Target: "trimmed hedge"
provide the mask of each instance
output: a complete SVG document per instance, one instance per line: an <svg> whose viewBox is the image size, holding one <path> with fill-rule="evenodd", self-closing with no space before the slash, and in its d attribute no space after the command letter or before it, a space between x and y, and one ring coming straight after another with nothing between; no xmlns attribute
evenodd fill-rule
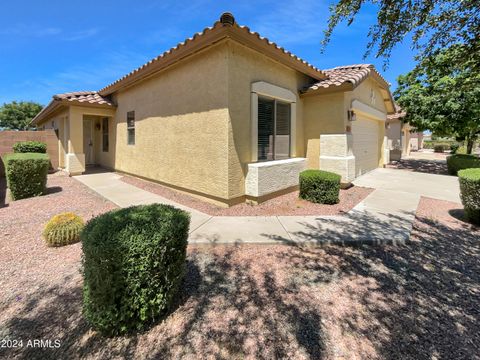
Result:
<svg viewBox="0 0 480 360"><path fill-rule="evenodd" d="M10 189L12 199L17 200L42 195L46 189L47 176L49 168L50 162L49 156L46 154L34 153L19 153L15 154L9 154L4 157L5 170L8 188Z"/></svg>
<svg viewBox="0 0 480 360"><path fill-rule="evenodd" d="M446 149L449 146L447 145L441 144L437 144L435 145L434 146L434 152L439 153L443 153Z"/></svg>
<svg viewBox="0 0 480 360"><path fill-rule="evenodd" d="M23 142L18 142L13 145L13 149L14 153L46 153L47 149L47 147L46 143L35 141L27 141Z"/></svg>
<svg viewBox="0 0 480 360"><path fill-rule="evenodd" d="M465 212L468 220L475 224L480 225L480 169L467 169L458 171L462 204L464 205Z"/></svg>
<svg viewBox="0 0 480 360"><path fill-rule="evenodd" d="M341 176L337 174L330 172L319 170L306 170L300 173L299 181L300 193L300 198L316 203L329 204L335 204L339 202L339 196Z"/></svg>
<svg viewBox="0 0 480 360"><path fill-rule="evenodd" d="M106 213L89 221L80 235L83 249L83 275L84 281L83 294L84 314L88 322L103 334L116 335L145 329L148 325L164 316L171 308L176 298L185 273L186 252L190 218L188 213L168 205L154 204L143 206L135 206Z"/></svg>
<svg viewBox="0 0 480 360"><path fill-rule="evenodd" d="M71 212L63 213L53 216L49 222L46 225L44 229L43 234L46 244L53 247L66 245L75 243L80 241L80 233L84 226L84 222L81 217Z"/></svg>
<svg viewBox="0 0 480 360"><path fill-rule="evenodd" d="M447 157L447 163L448 173L451 175L456 175L459 170L471 168L480 168L480 158L474 155L458 154L454 154L456 155L451 155Z"/></svg>

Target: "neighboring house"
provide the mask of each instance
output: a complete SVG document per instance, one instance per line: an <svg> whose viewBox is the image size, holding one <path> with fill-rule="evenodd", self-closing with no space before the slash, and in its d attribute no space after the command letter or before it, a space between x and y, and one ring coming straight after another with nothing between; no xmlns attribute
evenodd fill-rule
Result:
<svg viewBox="0 0 480 360"><path fill-rule="evenodd" d="M416 132L408 123L404 123L403 119L406 115L406 113L399 105L395 103L395 113L387 115L386 127L387 147L390 152L390 161L396 161L400 160L402 156L408 156L411 150L417 151L423 148L423 132Z"/></svg>
<svg viewBox="0 0 480 360"><path fill-rule="evenodd" d="M298 173L306 168L323 169L339 173L345 183L388 162L385 135L386 114L394 114L394 106L388 84L372 65L350 65L322 71L318 69L243 26L238 25L231 14L225 13L215 24L99 91L58 94L32 121L39 127L53 127L59 131L60 167L72 174L82 174L88 165L95 164L155 181L225 205L230 205L247 200L260 201L298 186Z"/></svg>

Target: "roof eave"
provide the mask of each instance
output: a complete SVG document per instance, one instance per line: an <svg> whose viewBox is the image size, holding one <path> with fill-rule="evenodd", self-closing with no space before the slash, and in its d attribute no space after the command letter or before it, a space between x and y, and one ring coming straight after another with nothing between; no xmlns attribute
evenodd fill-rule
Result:
<svg viewBox="0 0 480 360"><path fill-rule="evenodd" d="M301 97L315 96L316 95L332 93L340 92L351 91L355 88L353 84L350 82L346 82L344 83L336 86L322 87L321 86L316 89L307 89L306 91L302 91L300 94Z"/></svg>
<svg viewBox="0 0 480 360"><path fill-rule="evenodd" d="M322 80L328 78L323 72L298 58L292 54L270 42L266 39L262 38L256 33L251 33L247 27L241 27L236 24L232 26L226 26L216 23L213 28L205 29L201 35L197 35L151 61L97 92L102 96L108 96L115 92L128 87L156 75L156 74L179 61L191 56L208 47L228 38L260 52L287 66L307 75L317 80Z"/></svg>

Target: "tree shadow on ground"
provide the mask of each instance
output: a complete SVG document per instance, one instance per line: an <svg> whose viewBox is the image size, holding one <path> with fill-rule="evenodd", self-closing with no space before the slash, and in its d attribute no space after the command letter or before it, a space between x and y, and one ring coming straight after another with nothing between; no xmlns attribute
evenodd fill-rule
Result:
<svg viewBox="0 0 480 360"><path fill-rule="evenodd" d="M446 162L443 160L432 160L410 159L403 159L387 166L390 168L393 168L431 174L448 175L448 172Z"/></svg>
<svg viewBox="0 0 480 360"><path fill-rule="evenodd" d="M367 312L343 319L341 326L345 333L353 332L358 336L367 338L373 343L380 358L387 359L421 359L444 358L466 359L479 358L480 350L480 312L478 306L480 302L480 232L467 224L457 231L426 218L418 218L414 228L415 240L400 246L361 246L354 248L344 248L328 245L324 249L326 258L335 257L341 259L340 263L329 271L334 271L335 277L361 277L373 282L376 286L359 298ZM321 267L317 278L313 277L313 287L333 280L325 269ZM296 262L303 272L309 267L308 262L309 256L302 257L308 250L296 254L301 260ZM358 298L358 292L351 291L350 296ZM311 273L315 273L315 268L309 268Z"/></svg>
<svg viewBox="0 0 480 360"><path fill-rule="evenodd" d="M296 358L317 359L325 357L403 359L455 358L460 359L478 358L480 339L480 259L479 230L466 225L455 230L426 218L417 218L413 231L416 238L404 245L346 247L330 245L321 247L232 245L190 249L186 279L175 311L167 318L144 333L116 338L105 338L91 331L81 315L82 297L80 276L66 277L54 285L33 287L25 301L10 306L18 307L0 328L3 338L44 339L60 338L62 345L59 349L22 348L5 355L22 359L75 358L245 358ZM364 354L359 343L372 345L374 353ZM354 345L345 341L348 336ZM337 333L330 327L339 328Z"/></svg>

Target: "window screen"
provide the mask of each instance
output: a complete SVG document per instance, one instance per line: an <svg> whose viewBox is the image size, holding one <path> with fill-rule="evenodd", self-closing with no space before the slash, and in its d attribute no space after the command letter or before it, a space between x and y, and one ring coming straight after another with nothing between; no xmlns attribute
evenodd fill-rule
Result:
<svg viewBox="0 0 480 360"><path fill-rule="evenodd" d="M131 111L127 113L127 141L128 145L135 145L135 111Z"/></svg>
<svg viewBox="0 0 480 360"><path fill-rule="evenodd" d="M258 161L265 161L279 159L285 159L290 157L291 113L291 105L287 103L283 103L275 100L260 98L258 100Z"/></svg>
<svg viewBox="0 0 480 360"><path fill-rule="evenodd" d="M103 118L102 121L102 148L103 152L108 152L109 150L109 129L108 118Z"/></svg>

